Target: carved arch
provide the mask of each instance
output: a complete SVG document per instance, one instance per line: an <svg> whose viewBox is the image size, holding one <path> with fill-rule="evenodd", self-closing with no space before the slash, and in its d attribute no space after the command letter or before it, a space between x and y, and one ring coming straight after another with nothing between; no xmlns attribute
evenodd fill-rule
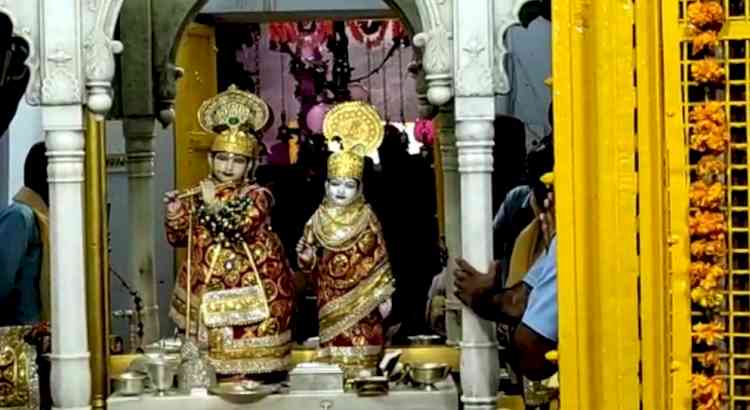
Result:
<svg viewBox="0 0 750 410"><path fill-rule="evenodd" d="M509 1L494 1L495 10L494 23L495 27L494 34L494 45L495 49L494 58L494 90L495 94L506 94L510 92L510 84L505 65L505 60L508 50L505 41L505 37L506 33L510 27L521 24L520 13L523 7L529 3L534 2L538 2L541 0L513 0Z"/></svg>

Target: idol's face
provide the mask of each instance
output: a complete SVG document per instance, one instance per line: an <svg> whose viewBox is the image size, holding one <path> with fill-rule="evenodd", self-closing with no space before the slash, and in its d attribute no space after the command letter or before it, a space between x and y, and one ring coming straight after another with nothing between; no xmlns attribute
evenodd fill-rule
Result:
<svg viewBox="0 0 750 410"><path fill-rule="evenodd" d="M359 182L353 178L343 178L335 177L333 178L329 178L326 183L326 192L329 199L334 206L344 206L353 202L359 193Z"/></svg>
<svg viewBox="0 0 750 410"><path fill-rule="evenodd" d="M209 155L209 162L211 166L213 176L219 183L234 182L241 180L247 173L248 169L251 165L250 160L246 157L241 155L225 152L217 152Z"/></svg>

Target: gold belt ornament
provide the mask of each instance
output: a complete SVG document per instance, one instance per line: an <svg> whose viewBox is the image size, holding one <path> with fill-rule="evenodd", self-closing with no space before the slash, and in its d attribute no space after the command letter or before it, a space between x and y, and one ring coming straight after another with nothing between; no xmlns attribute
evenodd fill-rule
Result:
<svg viewBox="0 0 750 410"><path fill-rule="evenodd" d="M242 244L251 267L255 280L255 285L226 290L206 292L201 303L201 314L205 325L210 328L229 326L244 326L259 323L270 317L270 310L265 292L257 266L247 244L243 240ZM214 270L216 262L221 250L217 250L212 261L206 276L206 282L208 284Z"/></svg>
<svg viewBox="0 0 750 410"><path fill-rule="evenodd" d="M227 290L208 292L204 294L201 306L201 312L204 324L210 328L229 326L244 326L262 322L270 316L270 312L262 286L258 285Z"/></svg>

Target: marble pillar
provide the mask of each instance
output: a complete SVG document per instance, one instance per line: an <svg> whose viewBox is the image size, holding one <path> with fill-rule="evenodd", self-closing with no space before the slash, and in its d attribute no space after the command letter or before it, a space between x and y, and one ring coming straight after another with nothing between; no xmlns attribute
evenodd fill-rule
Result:
<svg viewBox="0 0 750 410"><path fill-rule="evenodd" d="M52 397L55 409L90 409L91 377L87 331L84 259L83 201L84 161L84 130L82 106L80 105L43 106L42 118L49 161L48 172L50 195L49 221L50 225L51 311L52 352L50 356L52 369L51 373Z"/></svg>
<svg viewBox="0 0 750 410"><path fill-rule="evenodd" d="M493 167L494 122L495 112L494 81L494 0L477 0L469 7L454 1L453 15L454 23L455 113L459 171L460 175L460 218L462 257L482 271L487 271L492 259L492 192L491 175ZM498 354L494 323L482 320L470 308L464 308L462 316L461 367L463 394L461 399L466 410L490 410L496 408L498 370Z"/></svg>

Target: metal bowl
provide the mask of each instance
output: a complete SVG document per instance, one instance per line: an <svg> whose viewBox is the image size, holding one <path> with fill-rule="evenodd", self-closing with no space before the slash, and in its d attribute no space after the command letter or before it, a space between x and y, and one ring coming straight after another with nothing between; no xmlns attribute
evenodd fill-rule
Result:
<svg viewBox="0 0 750 410"><path fill-rule="evenodd" d="M241 382L220 382L208 388L210 394L219 396L224 399L233 402L240 403L253 402L279 391L280 386L276 384L263 384L255 382Z"/></svg>
<svg viewBox="0 0 750 410"><path fill-rule="evenodd" d="M385 395L389 393L389 382L387 378L382 376L372 376L366 377L356 378L352 380L352 385L358 396L363 397L371 397Z"/></svg>
<svg viewBox="0 0 750 410"><path fill-rule="evenodd" d="M408 366L408 375L414 382L422 386L427 390L433 390L435 384L443 380L448 377L450 370L450 365L443 363L426 363L422 364L412 364Z"/></svg>
<svg viewBox="0 0 750 410"><path fill-rule="evenodd" d="M408 339L412 345L418 345L422 346L429 345L436 345L440 344L441 337L436 335L416 335L414 336L408 336Z"/></svg>
<svg viewBox="0 0 750 410"><path fill-rule="evenodd" d="M142 394L145 389L145 381L147 376L145 374L138 372L125 372L115 378L115 392L123 396L137 396Z"/></svg>

